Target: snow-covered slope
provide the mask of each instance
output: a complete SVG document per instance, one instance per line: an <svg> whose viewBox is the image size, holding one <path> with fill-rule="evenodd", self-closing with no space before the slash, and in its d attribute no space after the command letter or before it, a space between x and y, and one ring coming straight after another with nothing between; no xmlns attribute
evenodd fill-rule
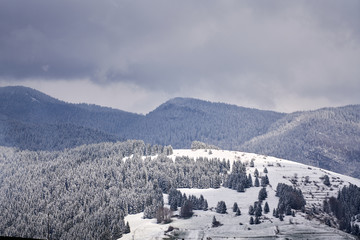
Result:
<svg viewBox="0 0 360 240"><path fill-rule="evenodd" d="M287 216L281 221L272 215L273 209L277 207L278 201L275 190L278 183L285 183L301 189L306 200L306 210L315 207L320 207L325 198L335 196L340 188L350 183L360 186L360 180L332 172L286 160L267 156L233 151L213 150L175 150L171 156L174 160L177 156L188 156L195 159L199 157L217 158L229 160L231 164L237 159L247 163L254 159L254 167L247 166L247 173L253 176L256 168L261 176L265 176L263 169L267 167L270 184L266 189L268 196L265 201L269 204L270 212L260 217L261 224L255 225L249 225L250 216L248 212L249 206L258 200L258 193L262 187L251 187L242 193L222 187L218 189L179 189L183 194L199 196L202 194L209 204L209 211L194 211L194 216L189 219L172 218L172 222L168 224L156 224L156 219L142 219L143 214L129 215L124 218L130 223L131 233L125 235L120 239L166 239L170 235L176 239L245 239L249 238L262 239L288 238L295 239L355 239L353 236L327 226L320 219L312 218L297 210L295 217ZM214 211L218 201L225 201L227 208L227 214L219 214ZM242 214L241 216L236 216L232 210L233 202L237 202ZM325 174L330 177L331 187L324 185L321 179ZM212 222L213 215L222 225L213 229ZM174 229L165 236L165 232L171 225ZM164 195L164 200L167 204L167 195Z"/></svg>

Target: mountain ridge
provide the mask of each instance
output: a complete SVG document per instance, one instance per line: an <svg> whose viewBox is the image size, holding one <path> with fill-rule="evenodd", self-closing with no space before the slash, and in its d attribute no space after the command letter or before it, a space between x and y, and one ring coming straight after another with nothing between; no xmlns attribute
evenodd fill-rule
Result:
<svg viewBox="0 0 360 240"><path fill-rule="evenodd" d="M360 157L360 105L349 105L341 107L330 107L309 111L299 111L291 113L285 113L241 107L235 105L223 103L215 103L194 98L186 98L178 97L170 99L145 115L138 114L96 105L67 103L27 87L2 87L0 91L0 145L16 147L33 150L60 150L65 147L74 147L82 144L95 143L106 141L110 142L127 139L140 139L147 143L163 145L171 145L175 148L189 148L195 139L224 149L246 151L294 160L303 163L321 167L360 178ZM52 144L44 144L40 132L44 134ZM76 129L80 129L82 140L72 134Z"/></svg>

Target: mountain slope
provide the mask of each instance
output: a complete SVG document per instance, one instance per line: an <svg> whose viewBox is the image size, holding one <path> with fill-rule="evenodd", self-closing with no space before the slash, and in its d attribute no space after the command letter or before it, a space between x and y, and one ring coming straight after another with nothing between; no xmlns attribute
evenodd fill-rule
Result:
<svg viewBox="0 0 360 240"><path fill-rule="evenodd" d="M21 149L34 150L62 150L66 148L70 148L86 144L105 142L114 142L120 140L120 138L100 131L68 123L62 124L48 124L44 123L40 124L27 123L15 121L8 121L0 120L0 146L17 147Z"/></svg>
<svg viewBox="0 0 360 240"><path fill-rule="evenodd" d="M71 104L60 101L31 88L21 87L4 87L0 89L0 145L19 147L23 149L40 150L59 150L84 144L121 140L122 133L129 124L142 116L135 114L113 109L83 104Z"/></svg>
<svg viewBox="0 0 360 240"><path fill-rule="evenodd" d="M271 124L283 117L285 114L269 111L265 111L240 107L222 103L213 103L196 99L182 98L174 98L161 105L156 109L148 114L142 119L130 128L126 136L144 140L153 144L160 144L165 145L170 144L175 148L189 148L192 141L197 140L216 145L226 149L233 149L240 144L256 136L266 133Z"/></svg>
<svg viewBox="0 0 360 240"><path fill-rule="evenodd" d="M171 145L175 148L189 148L192 141L196 140L219 146L224 149L254 152L285 158L335 171L360 178L360 105L356 105L336 108L328 108L311 111L298 112L287 114L247 108L221 103L213 103L196 99L186 98L176 98L169 100L145 116L93 105L81 104L71 104L60 101L33 89L22 87L2 87L0 91L0 145L20 147L24 149L39 150L58 150L83 144L126 139L140 139L150 144Z"/></svg>
<svg viewBox="0 0 360 240"><path fill-rule="evenodd" d="M207 158L212 159L222 159L229 160L230 164L239 160L246 165L246 173L251 175L254 180L255 169L257 169L260 176L268 176L270 184L266 187L267 197L262 203L263 208L267 201L270 208L270 213L262 213L259 224L249 224L249 207L258 201L258 195L261 187L251 187L242 192L222 187L218 189L204 189L184 188L179 190L188 196L193 195L197 197L203 196L208 202L209 211L195 210L193 218L185 219L173 217L170 224L157 224L155 219L142 219L143 213L125 216L131 227L131 233L125 235L120 239L158 239L175 237L179 239L283 239L356 239L355 237L328 226L324 223L324 216L329 217L322 210L323 200L337 195L339 189L350 184L360 184L360 180L331 172L290 161L256 154L232 151L212 150L211 155L208 150L174 150L173 155L169 156L175 161L176 157L186 156L195 159ZM276 189L279 182L299 188L305 197L306 203L304 213L300 210L295 211L295 216L286 216L283 221L273 216L273 211L278 205L279 199L276 195ZM227 214L222 214L215 212L218 201L225 201L227 208ZM241 216L236 216L232 209L234 202L237 202L241 212ZM330 177L331 186L324 185L322 178L325 174ZM214 216L222 224L218 227L212 227L212 220ZM164 193L164 202L168 205L168 195ZM249 165L250 161L254 161L254 168ZM168 230L170 225L173 230L163 234ZM263 173L266 166L268 173ZM179 210L174 212L175 217L179 212Z"/></svg>
<svg viewBox="0 0 360 240"><path fill-rule="evenodd" d="M314 111L300 112L289 114L272 125L267 133L256 137L245 143L240 148L245 151L254 152L284 158L292 159L295 161L332 170L360 178L360 105L355 105L337 108L326 108Z"/></svg>

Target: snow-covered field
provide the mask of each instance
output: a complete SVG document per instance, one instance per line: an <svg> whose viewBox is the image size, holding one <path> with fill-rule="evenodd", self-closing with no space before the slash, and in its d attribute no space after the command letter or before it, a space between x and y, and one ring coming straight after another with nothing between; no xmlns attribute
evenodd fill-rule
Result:
<svg viewBox="0 0 360 240"><path fill-rule="evenodd" d="M310 208L314 205L319 207L326 197L335 196L341 187L350 183L360 186L360 180L321 169L277 158L249 153L219 150L206 150L175 150L171 156L174 160L176 156L188 156L195 159L199 157L217 158L229 160L231 164L236 160L247 162L254 160L255 167L247 167L247 174L253 174L255 169L258 169L260 176L266 175L262 171L267 167L270 184L266 189L268 194L267 201L271 211L261 217L261 224L255 225L248 224L250 217L248 213L249 206L257 200L260 187L253 187L248 189L243 193L222 187L218 189L179 189L183 194L199 196L202 194L209 204L209 211L194 211L194 216L189 219L172 218L172 222L168 224L156 224L156 219L142 219L143 214L129 215L124 218L130 223L131 233L125 235L120 239L172 239L163 234L171 226L177 229L172 232L172 236L176 235L176 239L277 239L356 239L351 236L328 226L315 219L310 220L305 218L305 214L297 212L295 217L286 216L283 222L272 216L272 210L277 207L278 199L275 195L277 183L285 183L289 185L296 181L296 186L301 189L307 202L306 208ZM227 208L227 214L219 214L215 212L216 205L220 200L225 201ZM232 210L233 202L237 202L242 214L241 216L236 216ZM330 177L331 187L325 186L320 178L326 174ZM213 215L222 225L213 229L212 222ZM167 195L164 195L164 200L167 204Z"/></svg>

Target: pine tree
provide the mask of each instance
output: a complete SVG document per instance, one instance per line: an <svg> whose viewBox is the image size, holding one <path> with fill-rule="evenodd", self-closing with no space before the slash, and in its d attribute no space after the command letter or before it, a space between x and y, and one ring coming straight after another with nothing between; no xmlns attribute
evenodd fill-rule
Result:
<svg viewBox="0 0 360 240"><path fill-rule="evenodd" d="M190 201L188 200L186 200L180 210L180 216L183 218L190 218L193 214L192 205Z"/></svg>
<svg viewBox="0 0 360 240"><path fill-rule="evenodd" d="M254 215L254 208L251 204L249 207L249 213L248 211L249 215Z"/></svg>
<svg viewBox="0 0 360 240"><path fill-rule="evenodd" d="M216 208L216 212L221 214L225 214L227 210L227 209L226 205L224 201L219 201Z"/></svg>
<svg viewBox="0 0 360 240"><path fill-rule="evenodd" d="M268 172L267 168L265 167L263 171L266 175Z"/></svg>
<svg viewBox="0 0 360 240"><path fill-rule="evenodd" d="M285 214L287 215L291 215L292 214L291 211L291 206L289 205L286 206Z"/></svg>
<svg viewBox="0 0 360 240"><path fill-rule="evenodd" d="M266 187L269 183L269 180L267 175L266 175L262 177L261 178L261 185L262 187Z"/></svg>
<svg viewBox="0 0 360 240"><path fill-rule="evenodd" d="M240 216L241 214L240 208L238 208L236 212L235 216Z"/></svg>
<svg viewBox="0 0 360 240"><path fill-rule="evenodd" d="M238 205L235 201L233 207L233 212L237 212L238 208Z"/></svg>
<svg viewBox="0 0 360 240"><path fill-rule="evenodd" d="M259 192L258 197L259 201L262 201L266 199L267 198L267 194L266 189L264 186Z"/></svg>
<svg viewBox="0 0 360 240"><path fill-rule="evenodd" d="M323 211L327 213L330 213L330 208L329 204L327 200L324 200L323 203Z"/></svg>
<svg viewBox="0 0 360 240"><path fill-rule="evenodd" d="M255 224L260 224L260 221L258 216L256 216L255 220Z"/></svg>
<svg viewBox="0 0 360 240"><path fill-rule="evenodd" d="M255 178L255 184L254 182L255 187L259 187L260 185L258 177Z"/></svg>
<svg viewBox="0 0 360 240"><path fill-rule="evenodd" d="M253 225L254 223L254 218L252 217L250 217L250 222L249 220L250 225Z"/></svg>
<svg viewBox="0 0 360 240"><path fill-rule="evenodd" d="M264 206L264 212L265 214L269 213L270 209L269 208L268 202L266 202Z"/></svg>
<svg viewBox="0 0 360 240"><path fill-rule="evenodd" d="M254 214L257 218L258 217L262 215L262 210L261 203L259 202L255 202L254 207Z"/></svg>
<svg viewBox="0 0 360 240"><path fill-rule="evenodd" d="M258 169L256 168L255 167L254 176L254 177L258 177L259 175Z"/></svg>
<svg viewBox="0 0 360 240"><path fill-rule="evenodd" d="M250 162L250 167L254 167L254 160L253 158Z"/></svg>
<svg viewBox="0 0 360 240"><path fill-rule="evenodd" d="M115 225L112 232L112 239L117 239L122 237L122 232L121 228L117 225ZM48 239L50 239L49 236ZM130 226L129 229L130 231Z"/></svg>
<svg viewBox="0 0 360 240"><path fill-rule="evenodd" d="M330 182L329 176L327 174L326 176L325 174L324 179L323 181L324 185L329 186L331 185Z"/></svg>
<svg viewBox="0 0 360 240"><path fill-rule="evenodd" d="M252 178L250 172L248 176L248 181L247 186L248 188L253 186Z"/></svg>
<svg viewBox="0 0 360 240"><path fill-rule="evenodd" d="M127 222L125 228L124 233L126 234L131 232L129 224L129 222Z"/></svg>
<svg viewBox="0 0 360 240"><path fill-rule="evenodd" d="M203 206L202 209L203 211L207 211L208 209L208 204L207 200L204 200Z"/></svg>
<svg viewBox="0 0 360 240"><path fill-rule="evenodd" d="M237 192L245 192L245 190L244 185L240 182L237 186Z"/></svg>
<svg viewBox="0 0 360 240"><path fill-rule="evenodd" d="M218 227L220 224L220 222L216 220L216 218L217 217L213 216L212 223L212 227Z"/></svg>

